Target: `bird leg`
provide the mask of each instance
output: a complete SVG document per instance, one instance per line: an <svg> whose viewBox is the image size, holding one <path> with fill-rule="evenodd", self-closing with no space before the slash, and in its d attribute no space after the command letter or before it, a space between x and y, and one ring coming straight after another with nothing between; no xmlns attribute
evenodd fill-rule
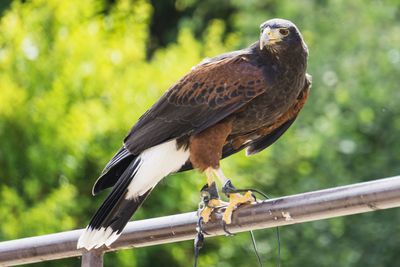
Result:
<svg viewBox="0 0 400 267"><path fill-rule="evenodd" d="M214 209L220 207L224 205L224 202L220 200L217 187L214 180L213 173L211 169L207 169L205 172L207 177L207 184L201 189L201 193L202 201L200 204L199 211L200 209L199 216L201 221L205 223L207 223L210 219L211 214Z"/></svg>

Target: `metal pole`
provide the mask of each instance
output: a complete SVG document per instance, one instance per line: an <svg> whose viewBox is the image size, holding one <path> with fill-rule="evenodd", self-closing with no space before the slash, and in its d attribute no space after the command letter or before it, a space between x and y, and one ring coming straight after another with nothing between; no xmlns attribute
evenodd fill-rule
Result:
<svg viewBox="0 0 400 267"><path fill-rule="evenodd" d="M82 255L82 262L81 267L102 267L103 265L103 253L95 250L93 251L84 252Z"/></svg>
<svg viewBox="0 0 400 267"><path fill-rule="evenodd" d="M273 199L241 207L234 213L233 222L227 229L233 233L324 219L396 207L400 207L400 176L378 180L306 193ZM196 212L182 214L131 222L127 226L119 239L109 248L99 248L95 253L100 253L133 247L141 247L193 239L196 233L195 229L197 219ZM0 265L15 265L78 256L87 251L76 249L76 241L83 230L76 230L67 232L2 242L0 244ZM220 221L222 216L221 212L216 212L213 220L205 226L205 230L213 236L224 234Z"/></svg>

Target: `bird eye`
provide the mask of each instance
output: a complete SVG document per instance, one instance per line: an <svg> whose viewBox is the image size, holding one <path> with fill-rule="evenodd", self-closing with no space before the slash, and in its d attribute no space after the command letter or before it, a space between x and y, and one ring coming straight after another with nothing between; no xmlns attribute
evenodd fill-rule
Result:
<svg viewBox="0 0 400 267"><path fill-rule="evenodd" d="M280 30L279 28L279 33L284 36L287 36L289 34L289 30L287 29L281 28Z"/></svg>

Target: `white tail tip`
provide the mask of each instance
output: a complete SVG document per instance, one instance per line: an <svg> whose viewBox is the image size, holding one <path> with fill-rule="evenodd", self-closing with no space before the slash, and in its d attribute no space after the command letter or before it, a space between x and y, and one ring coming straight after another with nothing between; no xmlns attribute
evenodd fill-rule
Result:
<svg viewBox="0 0 400 267"><path fill-rule="evenodd" d="M102 247L100 246L106 245L108 248L120 235L110 227L105 228L103 227L99 229L94 229L90 227L87 227L80 237L78 241L77 246L78 249L83 248L90 250L94 248L96 249Z"/></svg>

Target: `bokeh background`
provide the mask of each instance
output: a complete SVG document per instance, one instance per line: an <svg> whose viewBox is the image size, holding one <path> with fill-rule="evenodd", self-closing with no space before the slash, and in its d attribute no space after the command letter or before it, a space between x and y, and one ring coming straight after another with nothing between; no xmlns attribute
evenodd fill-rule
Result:
<svg viewBox="0 0 400 267"><path fill-rule="evenodd" d="M288 18L299 26L310 49L308 72L313 75L313 86L310 98L295 124L278 142L266 151L247 159L243 152L223 161L223 169L238 187L256 187L274 197L380 178L400 174L400 2L396 0L377 1L348 0L250 0L215 1L207 0L104 0L92 1L71 0L65 1L51 0L13 1L1 0L0 8L0 241L83 228L106 196L91 197L91 187L103 167L120 146L123 138L135 121L170 86L203 58L247 46L258 38L260 23L274 17ZM282 266L346 266L379 267L398 266L400 262L400 209L394 209L359 215L282 227ZM198 191L206 181L201 174L193 171L168 177L160 184L134 218L140 219L196 210L199 199ZM193 260L192 241L123 251L105 254L105 266L190 266ZM236 236L207 239L200 258L200 266L256 266L257 262L247 232ZM277 243L274 230L268 229L255 232L264 266L277 266ZM79 258L29 265L34 266L80 266Z"/></svg>

